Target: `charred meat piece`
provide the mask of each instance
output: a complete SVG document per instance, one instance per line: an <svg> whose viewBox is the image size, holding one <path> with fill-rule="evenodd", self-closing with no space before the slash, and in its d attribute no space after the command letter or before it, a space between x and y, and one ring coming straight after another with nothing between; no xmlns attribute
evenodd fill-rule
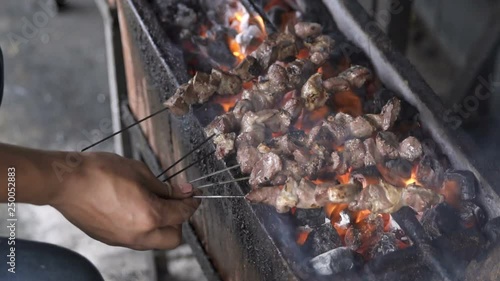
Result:
<svg viewBox="0 0 500 281"><path fill-rule="evenodd" d="M399 115L401 108L401 101L396 98L391 98L387 103L382 109L382 112L379 114L368 114L364 116L377 128L385 131L392 127L397 119Z"/></svg>
<svg viewBox="0 0 500 281"><path fill-rule="evenodd" d="M331 144L333 136L330 132L323 124L319 124L319 125L314 126L310 131L308 135L308 139L306 144L308 147L313 145L315 143L326 146L327 145Z"/></svg>
<svg viewBox="0 0 500 281"><path fill-rule="evenodd" d="M177 93L164 102L164 106L168 107L171 113L177 115L177 116L181 116L189 112L189 106L185 101L183 97L179 94Z"/></svg>
<svg viewBox="0 0 500 281"><path fill-rule="evenodd" d="M287 178L292 178L298 181L302 179L302 178L306 176L305 172L296 161L288 159L282 159L283 163L283 170L280 172L287 176Z"/></svg>
<svg viewBox="0 0 500 281"><path fill-rule="evenodd" d="M304 100L305 104L305 108L310 111L314 110L325 105L325 103L329 96L323 87L322 81L320 73L316 73L309 78L302 88L301 92L301 96Z"/></svg>
<svg viewBox="0 0 500 281"><path fill-rule="evenodd" d="M280 188L276 186L267 186L269 187L264 187L257 189L252 190L246 195L246 199L251 202L254 203L263 203L272 206L276 206L276 203L277 199L281 192Z"/></svg>
<svg viewBox="0 0 500 281"><path fill-rule="evenodd" d="M403 140L399 145L399 155L403 158L411 162L415 160L421 156L422 154L422 146L418 139L414 137L410 136Z"/></svg>
<svg viewBox="0 0 500 281"><path fill-rule="evenodd" d="M283 107L283 110L287 111L290 114L292 122L294 122L300 115L304 106L302 99L298 98L292 98L285 103Z"/></svg>
<svg viewBox="0 0 500 281"><path fill-rule="evenodd" d="M251 174L252 170L255 165L260 159L261 155L256 148L250 145L242 145L237 147L237 156L236 158L242 172L242 173L247 174Z"/></svg>
<svg viewBox="0 0 500 281"><path fill-rule="evenodd" d="M251 55L253 57L257 60L262 70L265 70L272 64L277 60L279 50L274 41L269 39L264 40L259 46Z"/></svg>
<svg viewBox="0 0 500 281"><path fill-rule="evenodd" d="M379 152L381 156L391 159L395 159L399 157L399 143L398 143L396 135L395 135L391 132L378 132L376 138L376 144L378 151Z"/></svg>
<svg viewBox="0 0 500 281"><path fill-rule="evenodd" d="M332 152L331 156L332 166L332 170L338 174L340 175L345 174L348 170L349 167L348 166L347 161L344 156L342 152Z"/></svg>
<svg viewBox="0 0 500 281"><path fill-rule="evenodd" d="M274 176L283 169L283 164L280 157L276 154L271 152L263 155L258 162L256 162L254 167L251 173L249 182L252 188L256 188L260 186L263 186L270 183Z"/></svg>
<svg viewBox="0 0 500 281"><path fill-rule="evenodd" d="M248 129L248 131L244 131L238 135L237 140L237 147L241 146L248 145L255 147L256 147L266 139L266 130L264 125L262 124L252 124Z"/></svg>
<svg viewBox="0 0 500 281"><path fill-rule="evenodd" d="M218 159L223 159L227 156L235 152L235 145L236 133L233 132L231 133L220 134L214 137L213 141L216 146L216 150L215 154Z"/></svg>
<svg viewBox="0 0 500 281"><path fill-rule="evenodd" d="M299 43L297 39L293 34L287 33L278 33L276 41L276 44L278 48L277 60L281 61L285 61L290 58L295 57L298 53L298 46L297 46Z"/></svg>
<svg viewBox="0 0 500 281"><path fill-rule="evenodd" d="M356 65L354 65L349 68L338 75L338 77L345 80L349 83L351 87L356 88L361 88L366 82L371 80L373 77L371 71L367 68L362 66Z"/></svg>
<svg viewBox="0 0 500 281"><path fill-rule="evenodd" d="M241 79L237 76L232 74L226 73L216 69L212 69L211 75L211 79L218 82L218 86L216 90L219 95L235 95L240 93L242 89L242 83Z"/></svg>
<svg viewBox="0 0 500 281"><path fill-rule="evenodd" d="M444 197L443 196L432 191L432 190L421 187L414 184L412 184L402 189L402 200L405 206L409 206L418 212L422 212L429 209L434 206L444 201Z"/></svg>
<svg viewBox="0 0 500 281"><path fill-rule="evenodd" d="M334 138L334 142L339 145L343 144L347 140L352 137L351 136L350 124L354 121L353 117L347 114L343 113L338 113L334 116L328 116L326 121L323 126L328 129Z"/></svg>
<svg viewBox="0 0 500 281"><path fill-rule="evenodd" d="M370 137L376 129L364 118L361 116L357 116L353 121L349 123L350 136L354 137L355 138L362 138L362 139Z"/></svg>
<svg viewBox="0 0 500 281"><path fill-rule="evenodd" d="M349 209L354 211L369 210L375 214L384 213L391 213L396 211L400 209L403 205L401 198L401 189L385 183L381 181L379 184L371 184L364 188L360 195L356 200L349 204Z"/></svg>
<svg viewBox="0 0 500 281"><path fill-rule="evenodd" d="M316 70L315 66L310 60L300 59L296 59L296 60L288 64L286 68L289 84L291 88L298 88L302 86L307 80Z"/></svg>
<svg viewBox="0 0 500 281"><path fill-rule="evenodd" d="M298 149L304 147L305 135L297 133L289 133L284 135L276 137L264 143L261 143L258 148L261 153L266 153L272 151L280 155L291 155Z"/></svg>
<svg viewBox="0 0 500 281"><path fill-rule="evenodd" d="M375 141L371 138L367 138L363 143L365 148L365 154L364 163L365 167L374 166L377 164L377 158L376 153L378 152L377 149Z"/></svg>
<svg viewBox="0 0 500 281"><path fill-rule="evenodd" d="M346 156L346 161L348 165L355 169L361 168L364 167L365 152L365 148L363 142L359 139L352 139L352 140L345 141L343 154L345 158Z"/></svg>
<svg viewBox="0 0 500 281"><path fill-rule="evenodd" d="M276 99L281 99L283 95L287 92L288 88L288 76L285 68L279 64L275 63L269 67L266 77L259 77L259 81L256 85L257 89L267 94L272 96Z"/></svg>
<svg viewBox="0 0 500 281"><path fill-rule="evenodd" d="M428 188L438 189L441 188L444 180L445 169L441 163L436 159L426 154L420 161L417 167L416 177L419 182Z"/></svg>
<svg viewBox="0 0 500 281"><path fill-rule="evenodd" d="M247 132L251 130L253 124L264 124L266 128L267 128L273 132L287 133L291 123L291 119L289 113L283 110L271 109L263 110L255 113L251 112L247 112L242 119L242 131Z"/></svg>
<svg viewBox="0 0 500 281"><path fill-rule="evenodd" d="M326 90L330 93L333 94L338 92L342 92L350 90L350 85L348 81L342 78L338 77L332 77L323 81L323 85Z"/></svg>
<svg viewBox="0 0 500 281"><path fill-rule="evenodd" d="M306 42L305 45L309 48L310 54L310 58L311 62L318 66L323 64L330 56L334 48L334 44L335 44L334 40L330 37L326 35L320 35L313 40L313 42L309 43Z"/></svg>
<svg viewBox="0 0 500 281"><path fill-rule="evenodd" d="M240 125L238 121L232 112L229 112L218 116L204 129L207 136L210 136L214 134L219 135L217 134L222 134L226 133L235 132L239 130L239 125Z"/></svg>
<svg viewBox="0 0 500 281"><path fill-rule="evenodd" d="M313 39L317 37L322 34L322 27L321 25L317 23L307 22L300 22L296 24L295 23L294 30L295 34L300 38L304 40L309 39L307 40Z"/></svg>
<svg viewBox="0 0 500 281"><path fill-rule="evenodd" d="M232 111L236 119L240 121L243 118L244 114L250 111L253 111L253 106L251 101L247 99L242 99L237 102L236 103Z"/></svg>
<svg viewBox="0 0 500 281"><path fill-rule="evenodd" d="M218 85L213 80L213 78L211 82L211 75L201 72L197 72L193 78L192 79L193 91L195 92L198 97L198 99L197 103L203 103L207 101L214 94L218 87Z"/></svg>
<svg viewBox="0 0 500 281"><path fill-rule="evenodd" d="M191 79L190 81L186 83L179 86L176 91L175 95L180 95L188 105L191 105L197 103L199 99L197 93L196 93L193 88L192 81Z"/></svg>
<svg viewBox="0 0 500 281"><path fill-rule="evenodd" d="M361 184L356 181L351 182L353 183L341 184L336 184L332 182L328 182L322 183L316 187L317 191L315 197L318 205L323 206L327 203L349 203L355 200L355 199L363 189Z"/></svg>
<svg viewBox="0 0 500 281"><path fill-rule="evenodd" d="M230 72L238 76L242 81L247 82L257 77L262 73L262 69L257 59L251 56L248 56L238 65Z"/></svg>
<svg viewBox="0 0 500 281"><path fill-rule="evenodd" d="M271 95L269 95L257 89L252 89L254 90L244 90L242 95L242 99L246 99L252 102L253 111L258 111L271 108L274 106L275 102L275 98Z"/></svg>

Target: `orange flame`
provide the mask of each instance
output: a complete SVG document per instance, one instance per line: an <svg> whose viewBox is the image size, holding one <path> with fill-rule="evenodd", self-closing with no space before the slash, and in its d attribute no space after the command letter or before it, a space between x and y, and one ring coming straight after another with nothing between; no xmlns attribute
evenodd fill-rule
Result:
<svg viewBox="0 0 500 281"><path fill-rule="evenodd" d="M410 178L405 181L405 186L407 186L411 184L413 184L422 185L418 182L416 174L417 172L417 165L414 165L412 169L412 170Z"/></svg>

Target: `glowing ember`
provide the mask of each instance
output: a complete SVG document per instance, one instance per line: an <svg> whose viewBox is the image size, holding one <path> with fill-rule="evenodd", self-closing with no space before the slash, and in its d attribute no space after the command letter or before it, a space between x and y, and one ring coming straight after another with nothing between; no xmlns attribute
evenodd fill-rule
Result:
<svg viewBox="0 0 500 281"><path fill-rule="evenodd" d="M361 100L354 92L350 91L343 92L337 93L332 97L336 108L341 112L348 114L354 117L360 116L363 113Z"/></svg>
<svg viewBox="0 0 500 281"><path fill-rule="evenodd" d="M297 244L302 245L305 243L308 237L311 232L311 230L307 230L305 229L301 231L300 231L298 235L296 240Z"/></svg>

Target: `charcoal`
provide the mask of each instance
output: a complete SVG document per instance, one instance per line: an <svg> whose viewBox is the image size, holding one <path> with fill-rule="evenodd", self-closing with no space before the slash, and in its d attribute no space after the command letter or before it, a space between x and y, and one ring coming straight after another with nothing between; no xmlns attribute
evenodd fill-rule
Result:
<svg viewBox="0 0 500 281"><path fill-rule="evenodd" d="M424 186L428 188L441 189L444 178L444 169L440 162L436 159L428 155L425 155L418 164L416 176L418 181Z"/></svg>
<svg viewBox="0 0 500 281"><path fill-rule="evenodd" d="M484 234L491 243L495 243L500 240L500 217L497 217L492 219L486 223L483 229Z"/></svg>
<svg viewBox="0 0 500 281"><path fill-rule="evenodd" d="M303 209L298 209L300 208L296 209L294 215L297 220L298 225L302 226L306 226L306 225L313 228L318 227L323 224L325 223L325 214L323 208Z"/></svg>
<svg viewBox="0 0 500 281"><path fill-rule="evenodd" d="M486 241L482 235L477 228L468 228L466 229L458 230L446 237L444 236L432 241L432 245L439 251L443 252L447 252L456 260L460 260L469 261L475 258L479 254L483 251L483 247Z"/></svg>
<svg viewBox="0 0 500 281"><path fill-rule="evenodd" d="M445 172L444 178L446 186L446 181L453 181L457 184L459 188L460 194L462 200L473 200L476 196L476 191L478 186L478 182L475 176L471 171L465 170L458 170L450 169Z"/></svg>
<svg viewBox="0 0 500 281"><path fill-rule="evenodd" d="M467 227L477 226L481 228L487 221L486 215L483 209L472 201L464 201L461 202L459 211L461 220L463 225Z"/></svg>
<svg viewBox="0 0 500 281"><path fill-rule="evenodd" d="M235 105L233 111L233 113L237 120L241 121L245 113L250 112L248 111L253 111L253 106L251 101L246 99L240 99Z"/></svg>
<svg viewBox="0 0 500 281"><path fill-rule="evenodd" d="M411 177L412 167L412 163L402 158L398 158L393 160L389 160L385 162L385 167L390 170L391 175L404 179L408 179Z"/></svg>
<svg viewBox="0 0 500 281"><path fill-rule="evenodd" d="M193 112L196 117L200 122L203 127L207 126L210 122L216 118L216 117L225 113L224 109L220 104L216 103L205 103L197 107L193 107Z"/></svg>
<svg viewBox="0 0 500 281"><path fill-rule="evenodd" d="M376 160L376 156L377 150L375 141L371 138L367 138L369 139L364 140L363 145L364 143L365 151L364 166L367 167L375 167L375 166L377 162Z"/></svg>
<svg viewBox="0 0 500 281"><path fill-rule="evenodd" d="M315 271L319 275L327 276L350 270L361 267L363 263L362 257L357 253L353 251L346 247L339 247L329 251L313 258L309 261L310 265Z"/></svg>
<svg viewBox="0 0 500 281"><path fill-rule="evenodd" d="M289 100L284 104L283 109L289 113L291 117L292 122L296 120L300 115L302 111L304 105L302 100L299 98L293 98Z"/></svg>
<svg viewBox="0 0 500 281"><path fill-rule="evenodd" d="M421 219L421 223L425 231L431 239L435 239L443 235L448 235L457 231L460 229L460 218L456 210L448 204L446 202L442 202L434 207L425 211Z"/></svg>
<svg viewBox="0 0 500 281"><path fill-rule="evenodd" d="M342 246L342 241L337 232L329 222L327 223L324 222L324 211L323 213L323 222L320 226L314 227L312 232L308 236L303 246L308 255L312 257L315 257L338 247Z"/></svg>
<svg viewBox="0 0 500 281"><path fill-rule="evenodd" d="M371 250L371 254L372 258L378 258L387 254L395 251L398 249L397 242L395 235L392 233L383 233L380 238L379 240Z"/></svg>

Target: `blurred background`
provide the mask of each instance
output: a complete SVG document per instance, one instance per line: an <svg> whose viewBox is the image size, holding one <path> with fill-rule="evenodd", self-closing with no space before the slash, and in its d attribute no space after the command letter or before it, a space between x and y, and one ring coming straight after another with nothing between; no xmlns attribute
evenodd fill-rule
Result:
<svg viewBox="0 0 500 281"><path fill-rule="evenodd" d="M14 1L2 1L0 12L0 45L4 51L6 80L4 99L0 113L0 142L45 149L62 150L80 150L83 144L95 141L110 133L111 111L104 26L99 7L104 0L59 1L59 6L55 0L18 0ZM450 111L461 116L460 124L484 149L486 157L497 158L500 152L495 148L500 132L496 129L499 123L500 60L498 55L500 39L500 0L358 0L387 32L395 47L400 49L416 67ZM51 207L19 206L19 222L18 237L53 243L75 250L90 259L99 269L107 280L203 280L203 275L187 244L167 254L166 264L159 265L154 252L139 252L117 247L111 247L91 239L64 219L58 212ZM480 100L474 98L478 87L487 92L487 98ZM396 3L404 7L401 13L391 14L387 12ZM104 151L114 151L113 142L107 142L98 148ZM0 235L5 235L6 229L0 227Z"/></svg>

